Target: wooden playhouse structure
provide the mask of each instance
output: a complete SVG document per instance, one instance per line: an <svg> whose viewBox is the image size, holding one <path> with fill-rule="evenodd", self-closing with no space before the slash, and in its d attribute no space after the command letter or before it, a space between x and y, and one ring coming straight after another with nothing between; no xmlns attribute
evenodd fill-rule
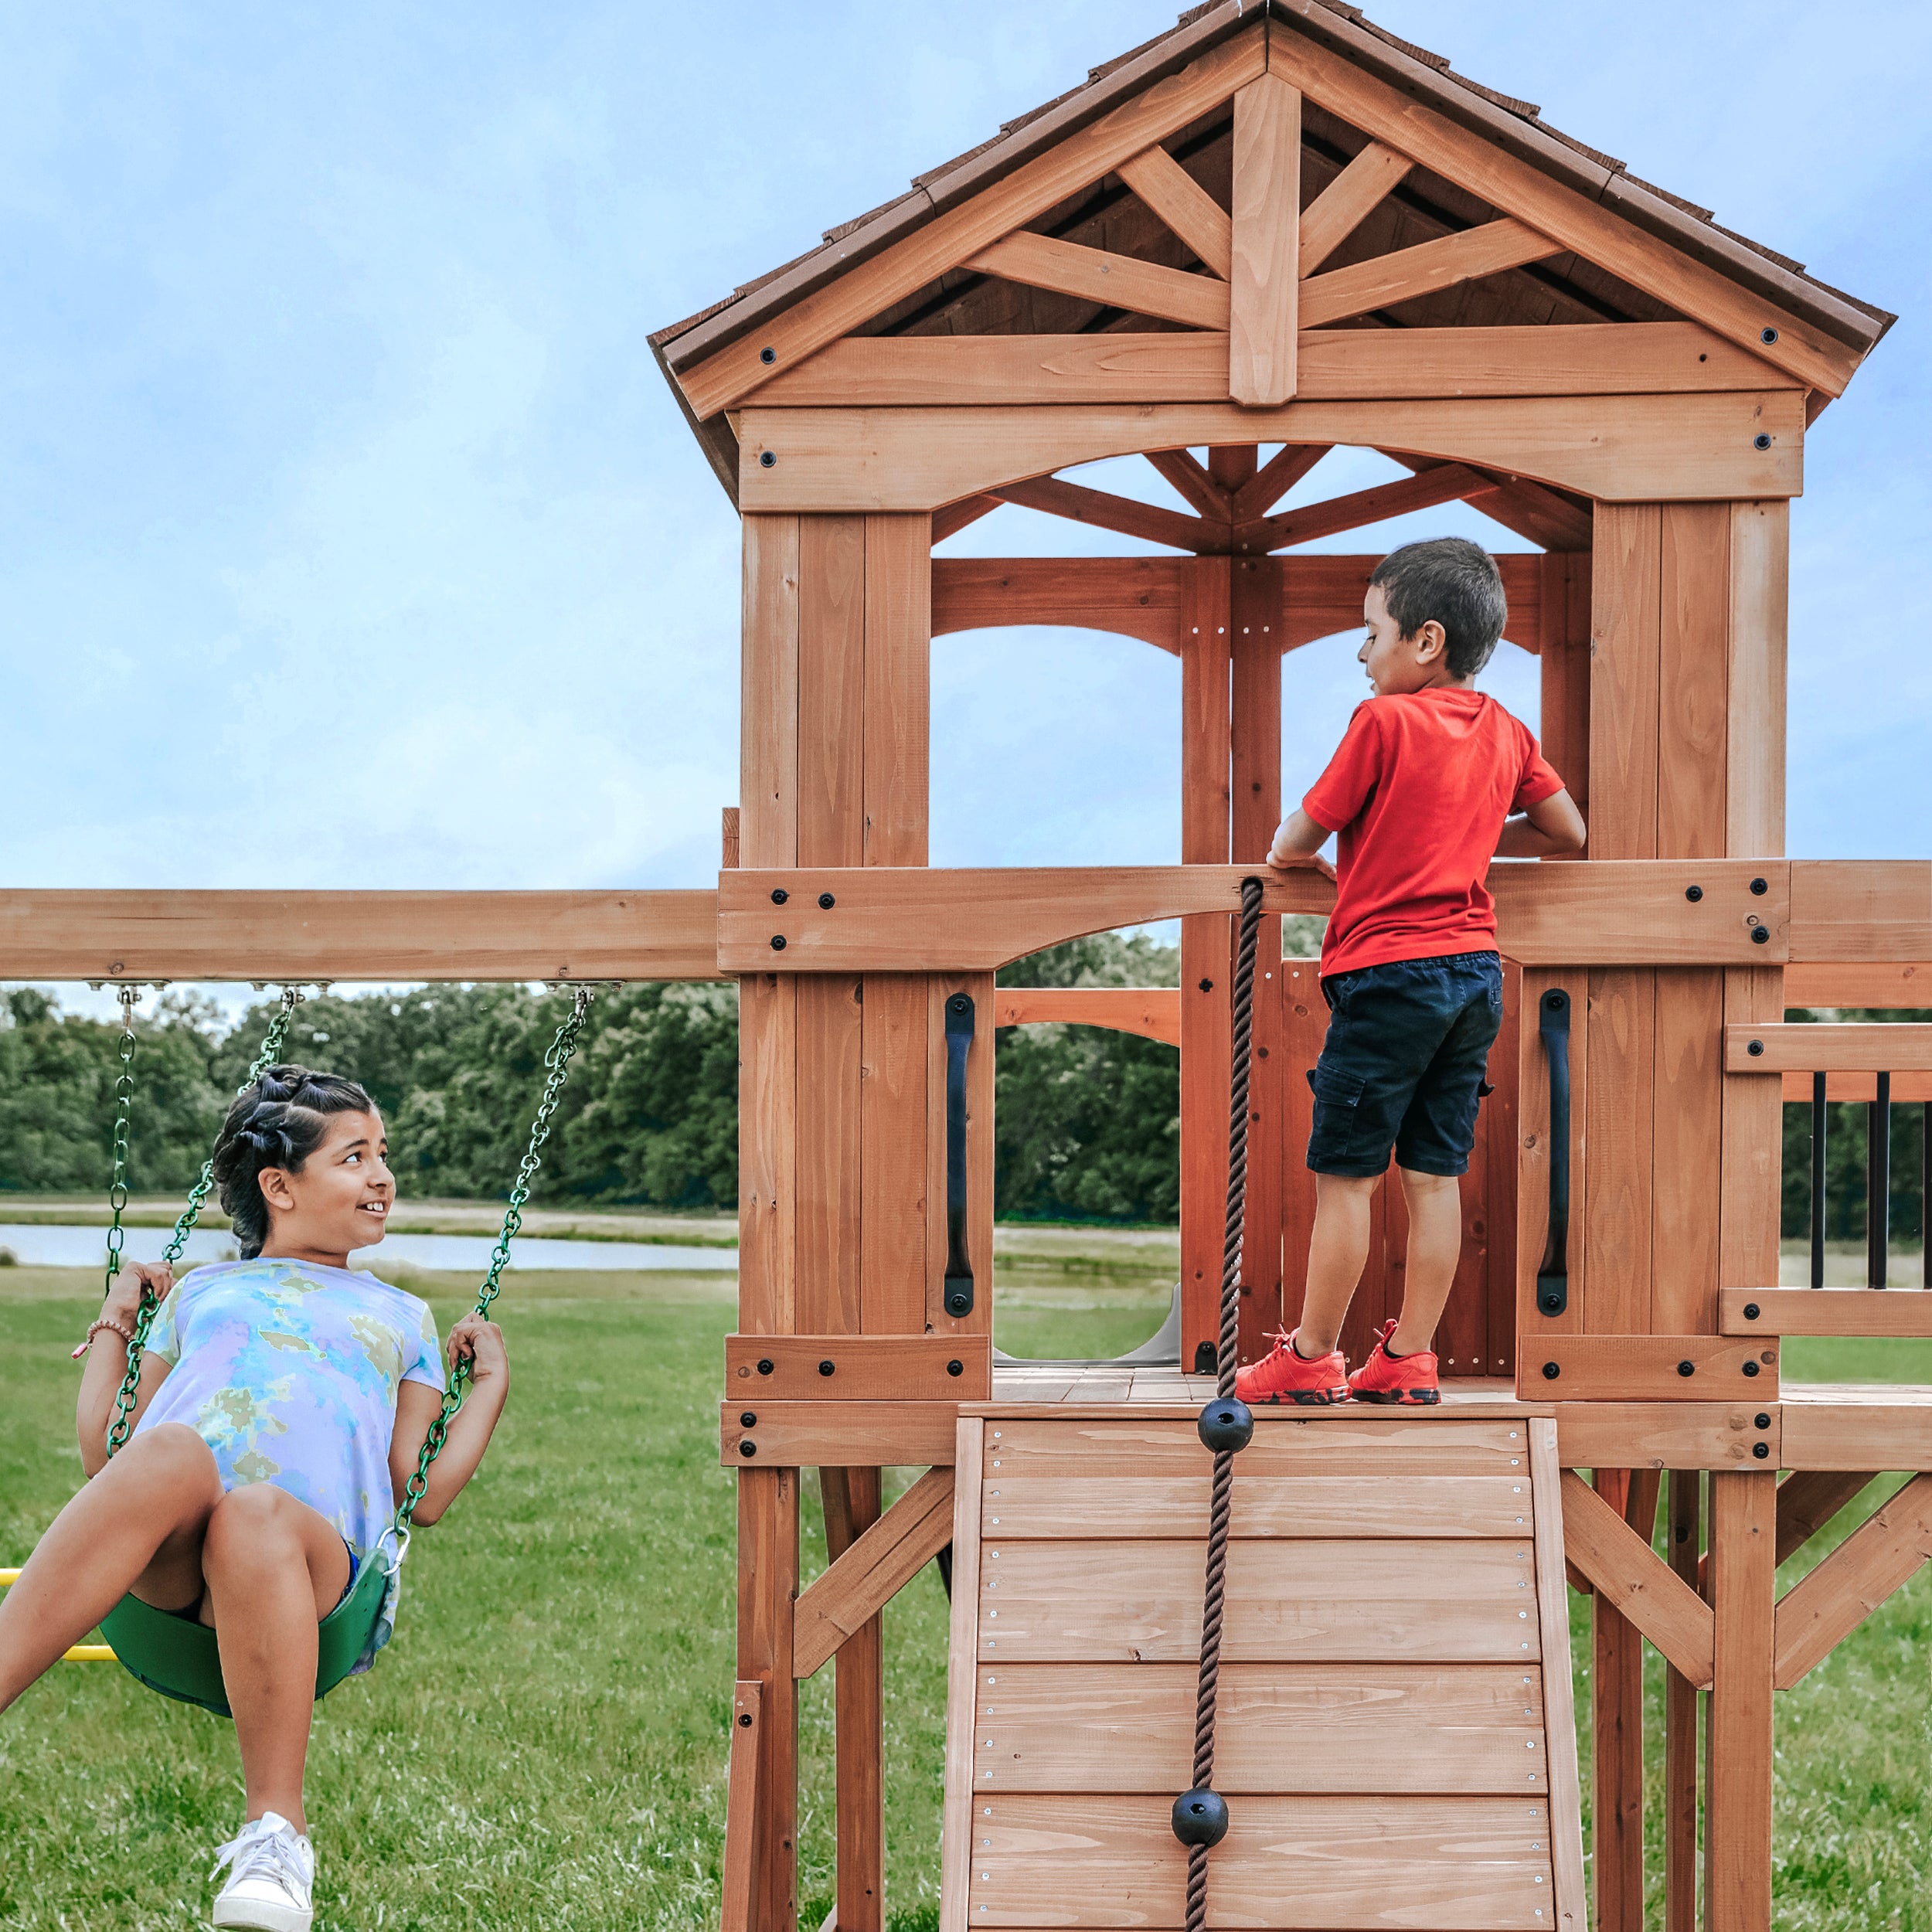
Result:
<svg viewBox="0 0 1932 1932"><path fill-rule="evenodd" d="M1467 1196L1467 1256L1440 1346L1455 1378L1434 1414L1267 1411L1234 1474L1216 1776L1234 1820L1208 1866L1209 1924L1583 1932L1580 1777L1593 1778L1597 1923L1631 1932L1643 1922L1641 1643L1668 1661L1665 1883L1672 1928L1762 1932L1770 1924L1772 1705L1932 1549L1930 1472L1780 1598L1777 1566L1878 1471L1932 1471L1932 1389L1781 1383L1783 1335L1932 1333L1932 1296L1778 1287L1781 1106L1787 1094L1932 1096L1932 1028L1785 1026L1787 1005L1914 1005L1932 961L1932 866L1789 862L1782 855L1786 549L1807 432L1889 321L1330 0L1216 0L797 260L655 340L671 383L743 520L743 782L716 891L502 893L12 892L0 894L0 975L66 981L735 978L741 995L741 1308L721 1383L722 1457L738 1475L740 1565L724 1910L730 1932L791 1932L796 1920L796 1682L835 1668L838 1929L882 1932L881 1609L949 1544L954 1607L942 1927L1182 1927L1185 1859L1167 1816L1189 1774L1209 1457L1195 1435L1216 1325L1229 1124L1232 917L1278 815L1281 655L1355 627L1369 558L1297 553L1296 544L1458 498L1524 539L1504 561L1515 641L1540 658L1544 742L1589 817L1585 858L1494 869L1512 997ZM1131 1027L1179 1044L1182 1083L1182 1337L1167 1363L1003 1363L992 1350L994 1030L1051 1019ZM928 648L934 634L1002 624L1072 624L1119 632L1180 660L1184 864L1144 869L947 872L927 867ZM1240 1348L1295 1315L1310 1203L1299 1155L1324 1009L1308 964L1280 959L1276 916L1325 909L1326 886L1309 873L1267 879L1253 1010ZM1184 932L1179 991L996 992L997 967L1072 935L1177 917ZM1120 560L934 560L933 545L1003 502L1129 532L1160 553ZM1281 498L1334 445L1386 451L1408 478L1282 513ZM1580 1774L1570 1698L1565 1573L1594 1596L1594 1764ZM1141 452L1187 509L1152 508L1055 474ZM801 1590L799 1485L818 1470L832 1563ZM1401 1257L1394 1203L1349 1338L1380 1315ZM882 1515L882 1468L927 1471Z"/></svg>

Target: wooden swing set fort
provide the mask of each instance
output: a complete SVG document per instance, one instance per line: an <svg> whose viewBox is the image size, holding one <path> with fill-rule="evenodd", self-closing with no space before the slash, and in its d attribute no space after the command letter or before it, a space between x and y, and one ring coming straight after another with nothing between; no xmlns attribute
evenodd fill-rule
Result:
<svg viewBox="0 0 1932 1932"><path fill-rule="evenodd" d="M1763 1931L1771 1923L1773 1706L1932 1553L1932 1389L1781 1383L1781 1336L1932 1335L1932 1295L1871 1287L1779 1287L1781 1104L1797 1096L1932 1099L1932 1026L1785 1024L1787 1008L1932 1005L1932 866L1788 861L1783 851L1787 533L1808 431L1890 321L1330 0L1217 0L802 257L653 340L674 392L743 520L743 783L715 893L15 893L0 896L0 973L68 979L736 979L741 992L740 1305L723 1366L721 1452L739 1487L737 1644L723 1909L726 1932L791 1932L797 1921L797 1682L835 1665L838 1932L883 1932L881 1611L946 1546L953 1598L941 1927L1584 1929L1586 1914L1566 1590L1592 1594L1595 1923L1641 1932L1644 1895L1642 1643L1668 1662L1663 1873L1670 1928ZM1233 1090L1247 1082L1235 1351L1248 1359L1297 1314L1312 1199L1301 1157L1325 1012L1310 963L1281 958L1279 917L1327 909L1324 880L1260 871L1280 799L1281 657L1357 627L1370 556L1298 554L1293 546L1451 500L1469 502L1534 547L1502 556L1513 642L1539 658L1543 744L1589 819L1587 856L1493 868L1511 997L1465 1198L1467 1243L1441 1341L1446 1398L1433 1413L1266 1410L1233 1468L1213 1775L1231 1817L1195 1910L1169 1807L1192 1784L1210 1471L1196 1417L1216 1389ZM994 1031L1049 1020L1128 1028L1181 1051L1180 1341L1166 1362L1015 1363L992 1349ZM1134 638L1180 660L1183 864L1172 867L939 871L927 866L930 638L998 624L1075 624ZM1179 989L996 991L998 967L1074 935L1179 917ZM1164 551L1128 558L934 558L933 546L1003 504L1127 533ZM1879 1471L1914 1479L1781 1598L1777 1567ZM1408 478L1283 512L1292 487L1335 445L1385 451ZM1355 1359L1400 1294L1400 1191L1384 1189L1383 1225L1344 1342ZM1055 474L1138 453L1188 507L1155 508ZM1235 926L1246 878L1263 879L1250 1029L1234 1023ZM818 1470L831 1565L801 1592L800 1483ZM882 1514L882 1468L927 1471Z"/></svg>

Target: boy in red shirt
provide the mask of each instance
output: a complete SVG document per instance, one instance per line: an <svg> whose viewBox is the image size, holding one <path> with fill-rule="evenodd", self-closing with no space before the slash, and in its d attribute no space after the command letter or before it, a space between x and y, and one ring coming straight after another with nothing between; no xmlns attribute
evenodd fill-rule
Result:
<svg viewBox="0 0 1932 1932"><path fill-rule="evenodd" d="M1236 1392L1245 1402L1437 1403L1439 1396L1433 1335L1457 1270L1462 1235L1459 1177L1467 1171L1487 1056L1502 1020L1502 976L1486 871L1492 854L1526 858L1582 849L1583 818L1526 727L1473 685L1506 623L1506 599L1495 562L1474 542L1446 537L1403 546L1376 566L1364 600L1368 635L1359 655L1375 693L1358 707L1330 765L1274 837L1270 865L1304 863L1336 832L1338 896L1323 943L1321 985L1332 1014L1323 1051L1309 1077L1315 1100L1307 1164L1317 1175L1317 1202L1301 1324L1264 1359L1238 1372ZM1393 1148L1408 1209L1409 1236L1402 1315L1383 1325L1368 1361L1350 1376L1336 1340L1368 1254L1372 1194Z"/></svg>

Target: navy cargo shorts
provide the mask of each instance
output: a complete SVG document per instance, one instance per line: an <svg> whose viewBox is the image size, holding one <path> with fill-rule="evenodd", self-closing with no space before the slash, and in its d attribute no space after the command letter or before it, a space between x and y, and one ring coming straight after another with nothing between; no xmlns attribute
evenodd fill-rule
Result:
<svg viewBox="0 0 1932 1932"><path fill-rule="evenodd" d="M1321 984L1332 1014L1324 1048L1308 1077L1314 1095L1313 1124L1306 1165L1317 1172L1362 1179L1384 1172L1393 1148L1399 1166L1423 1174L1460 1177L1468 1168L1488 1055L1503 1016L1501 961L1495 951L1379 964L1323 978Z"/></svg>

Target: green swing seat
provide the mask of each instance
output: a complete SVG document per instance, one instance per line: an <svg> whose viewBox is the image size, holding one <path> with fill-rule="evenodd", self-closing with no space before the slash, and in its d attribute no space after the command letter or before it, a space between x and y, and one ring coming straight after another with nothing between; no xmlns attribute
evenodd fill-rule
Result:
<svg viewBox="0 0 1932 1932"><path fill-rule="evenodd" d="M128 1594L101 1621L100 1631L120 1662L145 1686L171 1699L201 1707L224 1718L232 1717L222 1675L216 1631L198 1621L165 1611ZM347 1677L368 1648L380 1615L390 1570L379 1556L366 1561L348 1595L319 1624L315 1695L319 1700Z"/></svg>

